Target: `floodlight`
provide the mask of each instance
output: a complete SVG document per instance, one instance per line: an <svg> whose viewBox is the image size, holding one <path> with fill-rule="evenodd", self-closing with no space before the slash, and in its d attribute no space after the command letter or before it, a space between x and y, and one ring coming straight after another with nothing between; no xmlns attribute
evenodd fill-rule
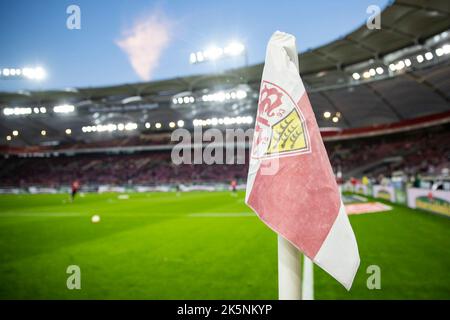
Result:
<svg viewBox="0 0 450 320"><path fill-rule="evenodd" d="M245 47L242 43L236 42L232 42L226 47L224 49L225 54L232 56L236 56L241 54L244 52L245 48Z"/></svg>
<svg viewBox="0 0 450 320"><path fill-rule="evenodd" d="M74 111L75 109L74 105L62 104L64 105L60 105L54 106L53 111L56 113L69 113Z"/></svg>

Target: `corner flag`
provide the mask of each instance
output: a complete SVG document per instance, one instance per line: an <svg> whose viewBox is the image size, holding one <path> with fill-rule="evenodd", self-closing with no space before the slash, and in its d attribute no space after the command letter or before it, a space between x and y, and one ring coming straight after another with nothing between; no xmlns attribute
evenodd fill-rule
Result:
<svg viewBox="0 0 450 320"><path fill-rule="evenodd" d="M341 283L349 291L360 263L357 243L342 201L311 105L298 71L298 56L294 36L280 32L275 32L268 43L265 64L262 79L252 148L251 152L246 193L246 202L268 226L288 241Z"/></svg>

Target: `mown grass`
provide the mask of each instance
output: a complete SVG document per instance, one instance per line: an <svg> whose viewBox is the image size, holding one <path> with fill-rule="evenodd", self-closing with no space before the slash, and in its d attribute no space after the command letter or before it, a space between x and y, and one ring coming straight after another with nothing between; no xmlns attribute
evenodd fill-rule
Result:
<svg viewBox="0 0 450 320"><path fill-rule="evenodd" d="M179 195L172 193L129 194L129 200L119 200L117 194L88 194L69 203L66 195L0 195L0 298L5 299L277 299L277 274L276 235L255 216L248 214L252 211L245 206L243 192L234 197L227 192L192 192ZM450 281L448 275L450 264L450 219L394 205L391 212L351 216L351 222L357 237L361 258L361 265L352 289L348 292L325 272L315 267L315 299L450 299ZM381 269L381 290L369 290L366 285L368 275L365 271L369 265L378 265ZM78 265L81 269L81 290L68 290L66 268L70 265ZM101 215L101 223L93 224L90 219L93 214Z"/></svg>

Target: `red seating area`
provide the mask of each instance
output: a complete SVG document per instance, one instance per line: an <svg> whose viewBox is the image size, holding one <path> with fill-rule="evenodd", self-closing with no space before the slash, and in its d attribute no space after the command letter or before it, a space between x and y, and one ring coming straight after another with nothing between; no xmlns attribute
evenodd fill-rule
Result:
<svg viewBox="0 0 450 320"><path fill-rule="evenodd" d="M327 145L331 162L335 170L340 169L345 173L354 168L388 158L393 157L401 157L402 160L378 169L376 173L391 176L394 171L401 170L408 175L423 174L438 174L445 168L450 168L450 126L446 125L429 129L403 133L392 135L345 141Z"/></svg>
<svg viewBox="0 0 450 320"><path fill-rule="evenodd" d="M75 179L79 179L82 184L97 185L105 184L116 185L156 185L166 183L225 182L235 179L244 180L247 174L247 165L198 165L190 164L174 165L171 160L171 154L169 150L164 152L150 152L128 155L83 155L68 157L64 156L58 157L34 158L10 158L1 160L1 167L5 169L0 171L0 186L6 186L27 187L36 185L50 187L58 187L68 185Z"/></svg>
<svg viewBox="0 0 450 320"><path fill-rule="evenodd" d="M170 151L148 151L139 153L125 154L82 154L73 156L43 157L35 157L23 158L12 156L0 159L0 187L19 187L37 186L57 187L69 185L74 179L79 179L83 185L98 185L102 184L119 185L155 185L167 183L228 182L234 178L244 182L247 175L248 165L229 165L183 164L178 166L172 163ZM377 169L372 173L388 175L397 170L402 170L409 175L413 175L417 173L434 174L440 173L442 169L450 167L450 134L449 125L444 126L385 136L326 143L332 165L335 170L341 169L344 174L350 170L378 160L396 156L402 157L401 161Z"/></svg>

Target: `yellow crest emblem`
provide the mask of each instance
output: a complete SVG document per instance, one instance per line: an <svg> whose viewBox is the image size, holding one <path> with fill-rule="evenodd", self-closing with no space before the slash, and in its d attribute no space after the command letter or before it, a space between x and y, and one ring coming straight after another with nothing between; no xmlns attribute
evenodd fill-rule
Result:
<svg viewBox="0 0 450 320"><path fill-rule="evenodd" d="M272 126L272 136L266 154L271 155L269 154L280 153L290 151L298 151L306 149L307 145L305 137L304 132L303 124L298 113L295 107L286 117L277 123Z"/></svg>

